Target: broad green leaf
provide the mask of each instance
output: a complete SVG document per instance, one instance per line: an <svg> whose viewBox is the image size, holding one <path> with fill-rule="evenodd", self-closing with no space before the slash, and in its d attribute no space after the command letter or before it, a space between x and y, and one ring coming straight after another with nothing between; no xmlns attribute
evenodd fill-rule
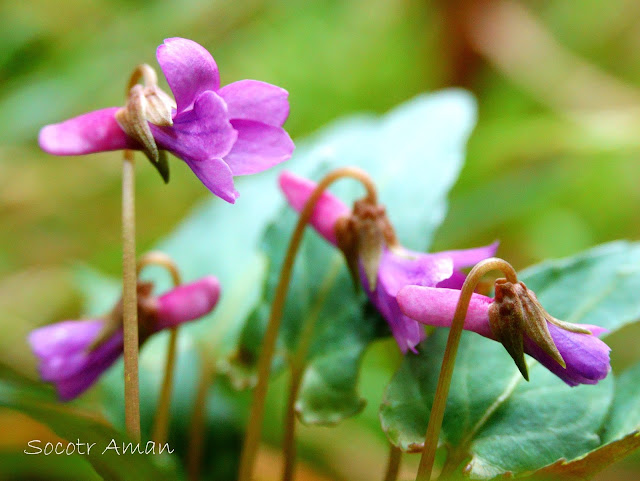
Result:
<svg viewBox="0 0 640 481"><path fill-rule="evenodd" d="M595 449L575 459L568 458L562 459L540 470L537 474L572 480L587 480L610 465L622 459L640 447L640 363L626 371L616 379L614 400L611 406L607 420L601 432L601 438L602 444Z"/></svg>
<svg viewBox="0 0 640 481"><path fill-rule="evenodd" d="M640 301L636 295L640 290L640 243L618 241L595 247L573 257L543 262L522 272L520 277L536 294L541 302L551 314L558 318L569 322L599 325L608 329L612 332L629 323L640 320Z"/></svg>
<svg viewBox="0 0 640 481"><path fill-rule="evenodd" d="M628 435L636 433L640 428L640 363L624 372L616 379L615 397L606 423L603 430L602 437L603 444L610 443L619 440Z"/></svg>
<svg viewBox="0 0 640 481"><path fill-rule="evenodd" d="M462 165L466 140L474 121L474 107L469 95L457 90L417 98L398 108L383 118L349 125L339 124L321 133L297 154L297 162L305 165L322 163L323 171L345 165L355 165L364 169L373 177L382 200L402 242L413 249L425 249L443 218L446 206L446 196ZM364 295L355 293L341 253L313 232L307 232L297 256L282 323L276 367L298 356L299 345L312 338L296 406L300 419L305 423L334 424L359 412L365 404L357 392L359 364L368 345L382 334L389 334L377 314L367 308ZM285 252L297 218L288 207L271 225L264 239L264 257L270 261L262 298L244 331L241 345L233 372L251 375L251 369L247 369L256 359ZM354 180L342 180L330 189L347 203L363 195L363 188Z"/></svg>
<svg viewBox="0 0 640 481"><path fill-rule="evenodd" d="M563 458L571 460L583 455L600 445L600 430L604 422L612 394L612 380L605 380L597 385L570 388L529 358L531 383L526 383L518 373L510 358L499 344L471 333L464 336L457 361L440 440L448 445L459 463L470 458L466 470L472 478L487 479L509 472L516 474L535 470ZM540 301L552 315L567 321L601 325L612 332L640 318L640 299L637 295L640 284L640 243L615 242L594 248L571 258L543 263L522 273L519 277L537 294ZM424 343L418 356L408 355L389 386L381 410L382 425L392 443L410 451L420 449L423 442L447 334L440 332Z"/></svg>
<svg viewBox="0 0 640 481"><path fill-rule="evenodd" d="M152 481L181 479L173 467L173 461L167 454L122 454L124 447L129 441L125 435L115 430L102 418L93 413L67 405L59 404L52 390L27 380L14 373L9 373L2 369L0 373L0 406L20 411L50 427L56 434L70 442L97 443L86 455L87 447L83 445L84 457L101 477L107 481L146 480ZM160 447L150 444L140 444L141 451L156 449L157 453ZM118 451L112 448L118 445ZM43 444L37 447L45 448Z"/></svg>

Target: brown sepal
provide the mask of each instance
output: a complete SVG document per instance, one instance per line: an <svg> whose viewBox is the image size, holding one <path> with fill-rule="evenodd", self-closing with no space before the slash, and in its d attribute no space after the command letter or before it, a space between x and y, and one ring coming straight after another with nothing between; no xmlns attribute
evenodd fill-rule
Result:
<svg viewBox="0 0 640 481"><path fill-rule="evenodd" d="M372 203L368 197L355 202L353 210L349 216L341 218L337 221L335 229L338 246L344 254L349 270L356 286L360 285L359 265L362 264L368 288L371 292L376 289L379 267L384 247L397 247L397 242L394 231L386 215L385 207Z"/></svg>
<svg viewBox="0 0 640 481"><path fill-rule="evenodd" d="M528 380L528 375L524 355L524 334L561 366L566 369L566 364L555 343L550 333L548 323L552 323L561 329L584 334L592 334L589 330L577 325L558 320L549 314L542 306L533 292L522 282L514 283L509 282L505 279L497 279L495 285L495 299L489 308L489 321L492 332L498 341L503 344L515 362L523 376Z"/></svg>
<svg viewBox="0 0 640 481"><path fill-rule="evenodd" d="M131 89L125 106L116 112L115 117L117 121L127 135L137 141L145 154L153 164L157 164L159 160L159 152L149 125L147 115L147 110L148 102L144 93L144 87L138 83Z"/></svg>
<svg viewBox="0 0 640 481"><path fill-rule="evenodd" d="M528 371L524 355L524 348L523 333L525 321L523 314L523 308L520 300L512 288L504 288L497 282L505 279L499 279L496 282L495 296L495 300L490 304L488 313L490 326L492 332L496 338L505 348L514 361L522 375L527 381L529 380Z"/></svg>
<svg viewBox="0 0 640 481"><path fill-rule="evenodd" d="M165 152L158 149L148 122L160 126L173 126L172 115L172 108L175 108L175 101L155 84L143 86L138 84L131 88L125 107L118 110L115 115L116 120L127 135L138 142L142 150L153 165L159 172L165 183L169 182L169 167Z"/></svg>

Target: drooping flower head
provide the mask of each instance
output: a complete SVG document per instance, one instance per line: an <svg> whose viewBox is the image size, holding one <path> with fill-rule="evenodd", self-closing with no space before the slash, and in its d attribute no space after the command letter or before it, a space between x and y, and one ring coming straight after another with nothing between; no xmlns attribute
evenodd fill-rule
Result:
<svg viewBox="0 0 640 481"><path fill-rule="evenodd" d="M494 255L497 248L497 243L480 248L427 254L407 250L399 244L382 207L366 201L357 201L352 210L326 190L318 200L309 222L326 240L342 250L371 301L387 321L396 340L402 351L413 350L424 337L423 325L450 327L466 275L460 271ZM495 285L496 299L473 293L463 327L503 344L526 379L528 375L524 354L528 353L569 385L595 384L610 372L609 347L597 337L605 330L597 326L571 324L558 320L545 311L534 294L522 283L515 284L499 278ZM301 211L315 188L316 183L284 171L280 178L280 185L288 201L295 210Z"/></svg>
<svg viewBox="0 0 640 481"><path fill-rule="evenodd" d="M294 146L286 131L282 127L289 113L288 92L282 88L256 80L243 80L221 87L217 65L207 50L191 40L180 38L170 38L157 48L157 59L175 98L175 102L154 83L155 74L145 75L145 86L137 85L132 89L126 108L115 107L94 111L42 129L38 138L41 148L49 153L57 155L79 155L111 150L130 149L143 150L154 162L158 162L158 151L167 150L183 160L210 191L232 204L239 195L234 187L233 176L258 173L291 157Z"/></svg>
<svg viewBox="0 0 640 481"><path fill-rule="evenodd" d="M106 317L98 319L77 321L73 320L60 322L37 329L31 332L28 339L32 349L39 361L38 367L42 381L53 383L61 400L66 401L73 399L89 388L123 353L122 305L120 301ZM151 295L153 284L140 282L138 286L138 307L139 341L142 345L151 335L164 329L175 327L182 323L197 319L210 312L216 305L220 292L220 287L216 277L209 276L192 283L179 286L158 297Z"/></svg>
<svg viewBox="0 0 640 481"><path fill-rule="evenodd" d="M527 367L524 360L524 353L529 354L570 386L582 384L595 384L610 372L609 347L597 337L605 331L601 326L571 324L556 319L544 310L533 292L522 283L514 284L503 279L496 281L495 299L473 293L465 320L464 328L502 343L513 359L524 377L528 379ZM397 297L400 310L407 316L427 325L447 327L451 324L460 293L456 288L420 286L407 286L400 290Z"/></svg>
<svg viewBox="0 0 640 481"><path fill-rule="evenodd" d="M461 287L466 276L459 269L471 266L495 253L497 243L485 247L428 254L408 250L399 244L382 207L372 205L365 201L357 201L352 210L329 192L325 191L317 202L309 222L321 236L344 252L350 267L371 301L388 323L396 341L403 352L416 351L416 346L425 338L424 327L401 312L396 299L399 290L408 285ZM317 184L286 171L280 175L280 185L290 205L300 212Z"/></svg>

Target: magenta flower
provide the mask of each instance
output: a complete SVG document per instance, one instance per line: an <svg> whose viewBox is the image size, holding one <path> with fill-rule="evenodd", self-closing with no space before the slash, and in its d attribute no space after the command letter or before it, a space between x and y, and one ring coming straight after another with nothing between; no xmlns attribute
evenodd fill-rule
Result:
<svg viewBox="0 0 640 481"><path fill-rule="evenodd" d="M424 328L419 323L403 314L400 310L396 297L401 288L410 285L452 287L460 288L466 276L459 269L472 266L483 259L493 256L499 244L495 243L488 246L471 249L428 254L411 251L399 246L384 247L380 257L375 285L372 290L362 263L358 266L360 281L371 302L386 320L401 350L405 353L409 350L416 352L416 347L425 337ZM351 213L351 209L329 192L324 191L314 210L310 222L317 232L334 246L338 246L336 227L341 219L347 218ZM285 171L280 175L280 186L290 204L295 210L301 211L316 185L314 182Z"/></svg>
<svg viewBox="0 0 640 481"><path fill-rule="evenodd" d="M157 59L174 95L176 108L172 110L172 125L159 126L149 122L152 136L159 149L167 150L185 161L195 174L212 193L231 203L238 197L233 181L233 176L258 173L288 159L292 154L294 146L288 134L282 127L289 113L288 94L286 90L270 84L254 80L241 80L221 88L217 65L207 50L193 41L181 38L170 38L157 48ZM77 155L121 149L144 149L139 140L128 136L116 120L117 106L91 112L58 124L49 125L40 130L39 141L42 150L55 155ZM169 96L161 92L153 101L164 100Z"/></svg>
<svg viewBox="0 0 640 481"><path fill-rule="evenodd" d="M34 353L39 360L39 372L43 381L53 383L61 400L68 401L80 395L92 385L104 371L110 367L123 353L123 335L122 328L109 329L115 321L121 326L121 304L118 304L109 316L101 319L77 321L64 321L37 329L31 332L28 339ZM161 330L177 326L181 323L197 319L210 312L216 305L220 292L220 287L216 277L209 276L189 284L182 285L158 297L151 296L152 285L148 283L139 284L139 303L138 314L140 327L139 336L141 344L153 334Z"/></svg>
<svg viewBox="0 0 640 481"><path fill-rule="evenodd" d="M609 347L597 337L606 330L600 327L589 325L576 325L591 332L592 334L579 333L564 329L551 322L547 322L549 333L566 366L564 369L549 353L545 351L529 337L524 336L524 351L538 361L570 386L582 384L595 384L606 377L610 370ZM447 288L428 286L407 286L398 291L397 300L403 314L424 324L443 327L450 327L460 293L459 288ZM489 312L494 299L478 294L473 294L465 321L464 328L496 341L490 325Z"/></svg>

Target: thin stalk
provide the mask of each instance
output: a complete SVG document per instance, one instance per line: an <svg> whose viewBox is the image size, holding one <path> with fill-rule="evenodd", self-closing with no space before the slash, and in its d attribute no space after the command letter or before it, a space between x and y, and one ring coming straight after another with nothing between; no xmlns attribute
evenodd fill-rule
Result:
<svg viewBox="0 0 640 481"><path fill-rule="evenodd" d="M163 380L155 418L154 427L152 433L152 440L157 444L161 445L166 442L168 434L171 397L175 367L175 363L177 347L178 328L171 328L167 349L167 355ZM138 262L137 271L139 275L143 268L149 265L158 265L167 269L171 276L174 287L176 287L182 283L181 277L177 267L173 260L167 255L161 252L155 251L145 254Z"/></svg>
<svg viewBox="0 0 640 481"><path fill-rule="evenodd" d="M215 368L212 362L204 356L201 356L201 375L196 396L195 404L190 426L189 445L187 456L187 465L188 479L191 481L198 481L200 474L200 469L204 445L206 413L208 396L210 384L215 376Z"/></svg>
<svg viewBox="0 0 640 481"><path fill-rule="evenodd" d="M482 277L491 270L501 270L510 282L517 283L517 276L512 266L504 260L497 258L490 258L480 262L472 269L464 282L456 308L450 330L439 377L433 405L431 411L422 454L417 474L416 481L430 481L442 423L458 348L470 300L476 286Z"/></svg>
<svg viewBox="0 0 640 481"><path fill-rule="evenodd" d="M459 453L455 451L448 452L448 454L438 478L438 480L448 480L451 478L466 456L466 453L461 457Z"/></svg>
<svg viewBox="0 0 640 481"><path fill-rule="evenodd" d="M296 433L296 419L295 406L301 382L302 372L300 369L293 368L291 373L290 386L285 414L284 426L283 455L284 460L282 481L292 481L294 477L296 454L295 431Z"/></svg>
<svg viewBox="0 0 640 481"><path fill-rule="evenodd" d="M137 287L135 233L135 170L134 153L130 150L123 151L122 200L122 232L123 254L123 321L125 416L125 423L127 432L132 439L139 442L140 438L140 415L138 359L139 347L137 309ZM141 65L136 68L129 79L125 95L128 96L133 86L142 78L149 79L149 66Z"/></svg>
<svg viewBox="0 0 640 481"><path fill-rule="evenodd" d="M295 436L296 421L295 405L304 372L306 368L306 362L316 324L325 301L329 294L340 271L340 262L335 262L329 269L328 273L319 290L317 298L311 311L304 322L297 348L290 360L290 387L285 414L283 445L283 481L289 481L293 480L296 459Z"/></svg>
<svg viewBox="0 0 640 481"><path fill-rule="evenodd" d="M135 166L133 152L125 149L123 163L122 192L122 231L123 253L123 323L124 345L124 382L125 404L125 421L127 432L132 439L139 442L140 438L140 416L138 366L138 355L139 347L137 309L137 288L135 238Z"/></svg>
<svg viewBox="0 0 640 481"><path fill-rule="evenodd" d="M319 182L302 210L291 238L285 258L281 269L279 281L274 297L269 320L257 366L258 376L249 418L246 435L240 462L238 481L251 481L263 424L265 403L272 360L287 292L294 262L305 228L321 195L332 183L341 178L350 177L360 181L367 188L368 198L374 203L378 200L374 184L368 175L360 169L351 167L345 167L331 172Z"/></svg>
<svg viewBox="0 0 640 481"><path fill-rule="evenodd" d="M383 481L396 481L398 477L401 462L402 452L399 448L391 444L390 447L388 461L386 473Z"/></svg>

